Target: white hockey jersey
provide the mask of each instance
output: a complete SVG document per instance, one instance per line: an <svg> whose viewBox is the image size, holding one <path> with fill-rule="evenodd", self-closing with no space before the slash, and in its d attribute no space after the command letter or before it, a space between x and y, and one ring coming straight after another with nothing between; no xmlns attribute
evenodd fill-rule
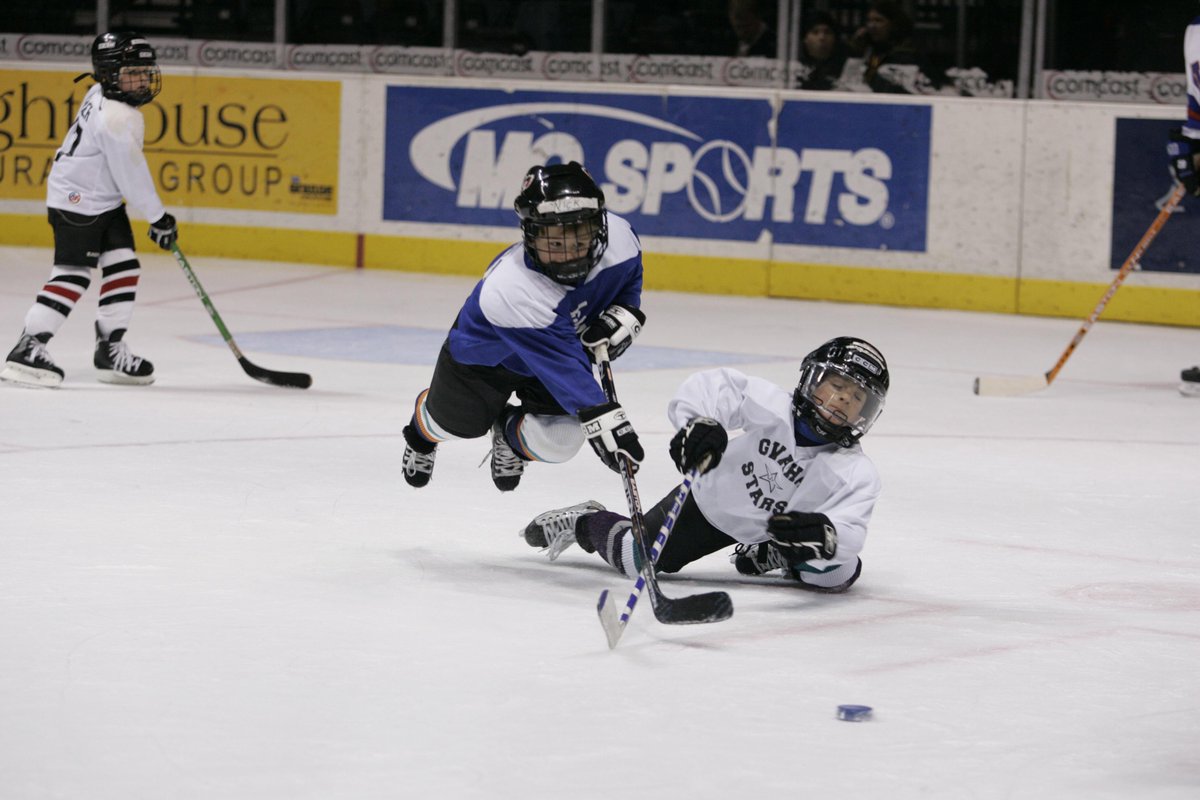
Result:
<svg viewBox="0 0 1200 800"><path fill-rule="evenodd" d="M1195 139L1200 139L1200 15L1190 23L1185 32L1184 47L1185 66L1187 82L1187 116L1183 128L1185 135Z"/></svg>
<svg viewBox="0 0 1200 800"><path fill-rule="evenodd" d="M832 585L850 578L857 564L857 557L865 543L867 527L882 485L876 469L859 445L844 449L835 444L812 447L797 446L791 394L766 380L725 368L696 373L685 380L668 406L668 417L676 429L697 417L710 417L720 422L731 434L729 444L717 467L698 478L692 493L702 514L713 525L743 544L767 541L766 523L770 515L791 511L823 513L834 523L838 536L838 548L834 559L809 561L807 566L823 575L808 582Z"/></svg>
<svg viewBox="0 0 1200 800"><path fill-rule="evenodd" d="M125 103L104 97L97 83L85 95L79 111L57 154L48 179L47 206L90 216L95 216L120 206L124 199L139 216L152 223L163 216L165 209L158 195L143 153L144 120L139 110Z"/></svg>

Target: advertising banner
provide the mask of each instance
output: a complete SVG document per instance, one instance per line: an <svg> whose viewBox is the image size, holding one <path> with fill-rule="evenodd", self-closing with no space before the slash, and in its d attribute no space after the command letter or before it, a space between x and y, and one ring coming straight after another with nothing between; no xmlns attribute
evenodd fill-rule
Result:
<svg viewBox="0 0 1200 800"><path fill-rule="evenodd" d="M803 102L786 102L777 116L767 98L747 98L535 92L391 86L387 95L383 216L385 220L507 226L515 224L512 205L526 169L535 164L577 161L586 166L604 190L609 209L629 218L639 234L751 242L768 236L782 243L924 251L928 202L930 110L925 106Z"/></svg>
<svg viewBox="0 0 1200 800"><path fill-rule="evenodd" d="M1173 188L1165 150L1169 130L1182 124L1177 121L1118 118L1116 122L1116 146L1114 160L1113 216L1110 259L1112 270L1120 268L1158 213ZM1145 271L1200 274L1200 200L1186 194L1141 259L1140 269Z"/></svg>
<svg viewBox="0 0 1200 800"><path fill-rule="evenodd" d="M144 153L165 205L325 214L336 214L340 118L340 83L241 78L165 76L162 94L141 109L145 123ZM77 73L0 70L0 198L44 201L49 170L91 81L71 82Z"/></svg>

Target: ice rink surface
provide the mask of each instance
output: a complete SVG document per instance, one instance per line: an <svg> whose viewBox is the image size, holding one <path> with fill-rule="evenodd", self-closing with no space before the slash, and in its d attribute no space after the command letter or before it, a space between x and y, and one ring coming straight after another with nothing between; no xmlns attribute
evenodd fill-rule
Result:
<svg viewBox="0 0 1200 800"><path fill-rule="evenodd" d="M117 387L96 383L91 365L94 286L50 346L67 379L57 391L0 386L0 796L8 798L325 800L329 798L978 798L1200 798L1200 401L1176 393L1178 370L1200 361L1200 330L1099 322L1049 390L1021 398L978 398L970 390L976 374L1035 375L1053 366L1080 321L804 302L647 292L648 323L636 346L616 364L616 385L649 454L638 480L647 505L675 486L665 408L676 385L694 369L727 364L793 387L802 355L833 335L864 336L889 357L893 386L881 421L863 442L885 483L864 553L863 579L845 596L802 594L779 579L745 579L718 553L661 582L668 595L727 589L737 611L719 625L665 627L639 607L617 650L609 651L594 608L602 588L624 595L630 583L575 547L552 564L517 535L536 512L592 498L622 510L621 481L586 450L566 465L531 465L518 491L502 495L490 485L484 439L442 446L432 484L414 491L401 479L402 428L431 373L432 358L474 280L194 257L192 264L247 357L265 368L311 372L312 390L280 390L246 378L171 257L144 251L140 298L127 341L158 368L153 387ZM0 319L6 353L50 267L46 249L0 248ZM871 722L837 721L835 707L850 702L875 708Z"/></svg>

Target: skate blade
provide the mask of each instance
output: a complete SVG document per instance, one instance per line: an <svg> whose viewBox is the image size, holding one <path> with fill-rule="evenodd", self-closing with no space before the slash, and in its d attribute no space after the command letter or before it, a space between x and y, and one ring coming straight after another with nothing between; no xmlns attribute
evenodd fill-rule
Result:
<svg viewBox="0 0 1200 800"><path fill-rule="evenodd" d="M53 388L58 386L63 382L63 377L51 371L8 362L0 373L0 380L27 387L36 388Z"/></svg>

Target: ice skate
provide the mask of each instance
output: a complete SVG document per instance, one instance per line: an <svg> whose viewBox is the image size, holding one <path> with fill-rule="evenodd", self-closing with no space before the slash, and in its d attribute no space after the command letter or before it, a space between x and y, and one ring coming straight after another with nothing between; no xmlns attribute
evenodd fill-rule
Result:
<svg viewBox="0 0 1200 800"><path fill-rule="evenodd" d="M406 425L402 432L406 441L406 446L402 460L402 466L405 479L409 485L418 488L426 486L431 480L436 454L437 444L429 442L418 435L411 425Z"/></svg>
<svg viewBox="0 0 1200 800"><path fill-rule="evenodd" d="M101 334L97 326L97 340L93 363L98 372L97 379L105 383L129 385L146 385L154 382L154 367L150 361L134 355L123 340L125 329L114 330L106 339Z"/></svg>
<svg viewBox="0 0 1200 800"><path fill-rule="evenodd" d="M513 491L518 485L523 474L525 462L510 446L505 435L505 429L509 414L505 413L492 425L492 445L490 467L493 482L497 489L503 492Z"/></svg>
<svg viewBox="0 0 1200 800"><path fill-rule="evenodd" d="M545 549L550 561L554 561L567 547L576 542L575 527L579 519L586 515L607 510L598 502L589 500L583 503L542 513L527 525L522 534L530 546Z"/></svg>
<svg viewBox="0 0 1200 800"><path fill-rule="evenodd" d="M23 334L17 344L8 355L4 368L0 372L0 379L25 386L49 388L57 387L63 381L64 371L56 365L46 349L46 345L52 336L49 332L33 335Z"/></svg>
<svg viewBox="0 0 1200 800"><path fill-rule="evenodd" d="M734 565L738 572L745 575L763 575L779 569L788 569L789 565L779 549L769 542L763 542L755 544L738 544L730 558L730 562Z"/></svg>
<svg viewBox="0 0 1200 800"><path fill-rule="evenodd" d="M1195 366L1181 371L1181 382L1179 386L1180 393L1185 396L1196 397L1200 397L1200 366Z"/></svg>

